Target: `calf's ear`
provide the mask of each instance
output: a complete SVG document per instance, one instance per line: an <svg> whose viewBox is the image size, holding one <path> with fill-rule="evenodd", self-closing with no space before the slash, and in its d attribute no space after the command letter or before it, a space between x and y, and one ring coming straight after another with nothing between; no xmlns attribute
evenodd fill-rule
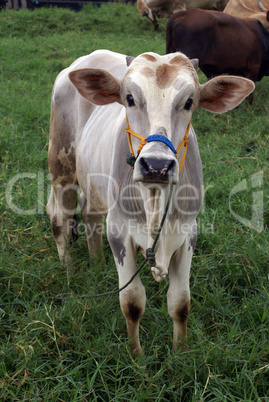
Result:
<svg viewBox="0 0 269 402"><path fill-rule="evenodd" d="M87 100L97 105L106 105L118 101L120 102L120 82L108 72L104 70L98 69L79 69L69 73L69 78L75 86L80 94Z"/></svg>
<svg viewBox="0 0 269 402"><path fill-rule="evenodd" d="M242 77L230 76L219 76L210 80L206 83L200 86L200 97L199 106L203 108L212 112L218 113L222 113L234 108L240 104L246 97L254 91L255 87L254 83L250 80Z"/></svg>

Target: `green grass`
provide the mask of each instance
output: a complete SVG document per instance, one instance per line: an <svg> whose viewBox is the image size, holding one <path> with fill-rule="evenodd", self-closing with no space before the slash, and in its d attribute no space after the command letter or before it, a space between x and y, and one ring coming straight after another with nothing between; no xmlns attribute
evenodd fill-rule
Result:
<svg viewBox="0 0 269 402"><path fill-rule="evenodd" d="M117 295L93 300L92 294L117 289L118 281L112 255L105 238L104 247L107 264L105 268L89 258L82 226L80 240L73 245L72 251L76 264L75 271L69 275L59 261L48 218L44 209L48 194L47 157L51 90L57 73L77 58L98 48L106 48L134 56L145 51L165 52L165 20L161 21L159 31L155 32L151 23L140 17L134 6L115 4L96 8L88 7L80 13L57 9L8 11L0 13L1 44L0 109L0 239L0 399L4 401L203 401L269 401L269 345L268 226L269 222L268 187L269 77L256 84L253 106L242 105L225 115L216 115L200 110L193 117L202 157L206 192L204 206L199 218L199 236L192 266L191 283L192 308L189 320L188 349L183 352L171 353L172 324L168 316L166 304L167 282L155 283L147 267L141 275L147 290L147 310L141 322L141 339L145 352L143 359L134 361L129 352L124 319L121 313ZM256 194L262 213L260 231L255 230L236 218L230 211L250 221L257 218L252 204ZM232 194L233 189L242 181L247 189ZM18 214L11 203L29 214ZM13 199L5 197L8 188ZM26 174L16 181L17 174ZM253 180L257 173L260 181Z"/></svg>

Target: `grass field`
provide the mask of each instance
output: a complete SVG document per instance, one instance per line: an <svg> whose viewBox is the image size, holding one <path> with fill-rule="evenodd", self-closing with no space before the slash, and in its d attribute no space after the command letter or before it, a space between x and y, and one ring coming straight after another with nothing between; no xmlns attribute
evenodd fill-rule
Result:
<svg viewBox="0 0 269 402"><path fill-rule="evenodd" d="M253 106L242 105L227 114L215 115L199 109L193 117L203 163L206 194L204 206L198 218L199 235L191 272L191 290L192 306L189 322L188 348L183 352L171 353L172 322L168 316L166 304L167 281L157 285L146 267L141 275L147 290L147 310L141 322L141 340L146 354L141 360L133 360L129 352L124 319L120 311L118 295L94 300L92 294L116 289L118 282L114 263L106 238L103 245L107 263L104 268L89 258L82 225L79 240L71 248L76 262L75 271L69 275L59 261L45 208L49 186L47 160L51 89L57 74L75 59L98 48L106 48L134 56L145 51L165 52L165 20L161 21L159 31L155 32L151 23L139 16L136 8L130 5L112 4L97 8L88 7L79 13L57 9L8 11L0 13L1 48L0 81L0 160L1 164L0 183L0 401L241 401L269 401L269 258L268 254L269 198L268 184L269 162L268 150L269 142L269 77L256 84ZM206 80L200 72L201 81Z"/></svg>

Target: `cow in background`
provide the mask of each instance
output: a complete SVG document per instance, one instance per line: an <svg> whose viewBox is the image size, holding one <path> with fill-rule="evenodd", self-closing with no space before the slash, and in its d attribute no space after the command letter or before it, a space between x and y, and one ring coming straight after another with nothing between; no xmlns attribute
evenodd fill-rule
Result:
<svg viewBox="0 0 269 402"><path fill-rule="evenodd" d="M178 51L182 52L190 58L195 58L199 59L199 67L208 79L218 75L227 74L246 77L254 81L259 81L265 76L269 76L269 33L259 21L254 19L250 19L242 20L221 12L196 9L180 11L171 16L167 24L166 33L166 53L172 53ZM253 102L253 94L250 95L249 102Z"/></svg>
<svg viewBox="0 0 269 402"><path fill-rule="evenodd" d="M269 0L230 0L226 6L223 11L225 13L235 17L243 19L248 18L253 18L259 20L264 26L269 31Z"/></svg>
<svg viewBox="0 0 269 402"><path fill-rule="evenodd" d="M77 201L77 190L81 190L79 201L84 222L90 255L99 252L102 244L102 227L106 216L107 236L114 256L119 278L119 287L125 285L136 271L136 253L145 254L147 249L151 249L172 187L172 197L168 213L157 244L155 260L150 262L152 274L159 282L168 275L170 280L167 298L169 314L174 325L173 348L187 335L187 319L190 309L190 298L189 281L191 263L197 235L196 218L203 199L202 165L195 133L191 125L192 112L200 107L219 114L235 107L255 88L253 82L244 78L223 76L215 78L203 85L199 84L195 67L196 63L180 53L161 56L154 53L145 53L134 58L105 50L101 50L80 58L59 74L54 85L52 96L48 163L52 187L47 207L53 234L61 259L70 258L69 247ZM139 338L139 323L145 309L146 293L138 274L127 287L120 292L120 305L125 318L133 357L142 353ZM132 166L126 163L126 155L131 151L133 155Z"/></svg>
<svg viewBox="0 0 269 402"><path fill-rule="evenodd" d="M223 10L228 0L137 0L137 7L140 14L147 17L151 20L156 30L158 27L157 17L160 18L168 18L174 13L180 10L185 10L193 8L212 9L212 8L221 11Z"/></svg>

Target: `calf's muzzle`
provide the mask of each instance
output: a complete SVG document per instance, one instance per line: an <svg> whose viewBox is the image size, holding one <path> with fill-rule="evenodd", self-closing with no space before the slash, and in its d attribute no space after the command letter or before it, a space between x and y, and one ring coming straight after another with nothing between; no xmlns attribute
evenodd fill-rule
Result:
<svg viewBox="0 0 269 402"><path fill-rule="evenodd" d="M177 163L173 160L166 159L168 160L146 157L141 157L139 160L140 170L143 182L154 183L168 184L173 180L173 176L175 172L176 164Z"/></svg>
<svg viewBox="0 0 269 402"><path fill-rule="evenodd" d="M166 159L168 160L148 157L139 157L140 152L147 143L152 142L160 142L166 145L174 154L176 159L179 152L184 145L185 149L179 165L178 174L181 171L186 155L188 144L188 136L191 124L191 121L189 121L184 137L179 146L175 149L173 144L166 136L161 133L166 132L163 127L158 128L161 134L154 134L145 138L131 129L126 115L127 126L126 129L128 136L129 147L131 152L127 156L126 162L133 167L139 158L140 174L142 175L134 181L141 181L153 183L162 183L166 184L172 181L176 182L175 177L173 179L176 164L176 160ZM131 135L133 135L141 140L140 145L137 151L137 156L136 158L132 146Z"/></svg>

